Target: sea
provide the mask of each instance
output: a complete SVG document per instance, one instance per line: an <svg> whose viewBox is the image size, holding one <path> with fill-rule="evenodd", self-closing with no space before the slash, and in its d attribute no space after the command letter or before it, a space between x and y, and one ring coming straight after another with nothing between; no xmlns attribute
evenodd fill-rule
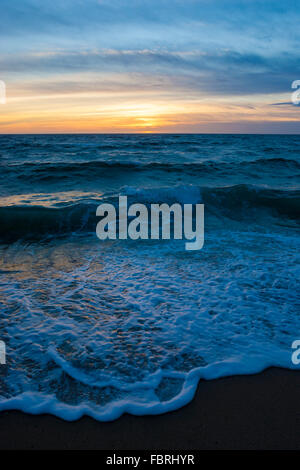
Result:
<svg viewBox="0 0 300 470"><path fill-rule="evenodd" d="M31 414L49 413L66 420L75 420L86 414L100 421L115 420L124 413L138 415L159 414L180 408L191 401L202 381L243 374L254 374L272 366L292 369L292 343L300 338L299 254L300 184L300 135L174 135L168 134L116 135L0 135L0 339L6 345L6 364L0 364L0 410L18 409ZM119 195L128 196L128 203L205 204L205 240L202 250L186 251L185 240L99 240L96 235L96 208L103 202L117 206Z"/></svg>

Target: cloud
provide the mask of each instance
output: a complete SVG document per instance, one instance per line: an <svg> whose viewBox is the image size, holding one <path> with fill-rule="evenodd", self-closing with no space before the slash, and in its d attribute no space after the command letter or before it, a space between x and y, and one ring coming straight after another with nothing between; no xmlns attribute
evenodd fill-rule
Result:
<svg viewBox="0 0 300 470"><path fill-rule="evenodd" d="M291 102L279 102L277 103L271 103L270 106L294 106L296 105Z"/></svg>
<svg viewBox="0 0 300 470"><path fill-rule="evenodd" d="M80 51L76 52L62 51L44 52L13 56L9 55L0 58L0 66L3 76L12 76L15 80L17 76L45 77L52 77L53 88L55 89L53 77L57 76L57 87L61 81L60 74L93 74L96 87L97 80L105 78L105 74L113 74L126 77L137 73L139 77L148 76L153 76L152 82L169 81L174 87L185 88L187 92L192 91L212 93L218 95L241 95L283 93L288 92L292 82L296 76L300 76L300 64L297 56L286 54L281 56L271 57L255 54L243 54L232 51L226 51L222 50L211 53L200 51L180 51L140 50L121 50L110 49L104 50ZM66 79L65 89L70 80Z"/></svg>
<svg viewBox="0 0 300 470"><path fill-rule="evenodd" d="M165 47L169 50L181 48L186 49L203 47L208 50L217 47L227 47L241 51L255 51L272 49L277 51L291 50L296 47L300 39L298 6L294 0L275 0L203 0L65 0L60 2L33 0L1 0L1 29L0 36L4 38L8 37L15 50L31 50L51 44L56 47L71 48L75 45L89 47L110 47L118 49L131 48L144 48ZM3 52L11 45L7 43L1 47Z"/></svg>
<svg viewBox="0 0 300 470"><path fill-rule="evenodd" d="M0 58L0 79L6 82L9 101L16 107L27 104L24 120L36 105L40 109L56 97L61 107L58 112L63 113L63 106L76 96L80 98L80 109L89 106L95 94L103 96L103 100L117 102L123 99L141 99L164 100L172 104L173 98L184 110L187 102L213 104L223 101L252 111L259 116L259 106L270 103L266 110L270 115L286 113L285 120L299 111L288 103L292 80L300 79L300 65L298 48L300 37L298 3L292 0L187 0L65 0L60 2L51 0L1 0ZM30 96L35 98L35 104L30 103Z"/></svg>

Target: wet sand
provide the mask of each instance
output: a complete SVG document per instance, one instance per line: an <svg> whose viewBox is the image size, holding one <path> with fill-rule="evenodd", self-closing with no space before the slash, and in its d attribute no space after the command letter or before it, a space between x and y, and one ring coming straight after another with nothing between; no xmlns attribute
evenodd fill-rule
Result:
<svg viewBox="0 0 300 470"><path fill-rule="evenodd" d="M300 372L273 368L254 376L239 376L209 381L201 381L194 400L182 409L164 415L138 417L126 415L114 422L102 423L87 417L75 422L65 422L55 417L48 415L33 416L16 411L0 412L0 449L26 449L143 450L159 450L250 449L261 449L300 450Z"/></svg>

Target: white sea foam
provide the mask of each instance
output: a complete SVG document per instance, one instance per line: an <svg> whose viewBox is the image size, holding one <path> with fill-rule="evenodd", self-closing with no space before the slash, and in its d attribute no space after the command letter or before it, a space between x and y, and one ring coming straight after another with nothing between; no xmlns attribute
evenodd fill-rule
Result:
<svg viewBox="0 0 300 470"><path fill-rule="evenodd" d="M227 375L256 373L270 366L292 367L290 346L296 331L300 332L300 321L296 313L297 285L296 240L286 235L227 231L210 232L206 250L188 257L178 241L169 242L165 245L130 242L99 245L89 237L50 243L44 246L15 244L8 249L2 259L2 319L7 345L7 361L5 382L1 386L0 409L19 409L32 413L49 412L70 421L86 414L100 420L113 420L125 412L136 414L158 414L178 408L191 400L200 379L212 379ZM283 243L285 248L284 257L280 250Z"/></svg>

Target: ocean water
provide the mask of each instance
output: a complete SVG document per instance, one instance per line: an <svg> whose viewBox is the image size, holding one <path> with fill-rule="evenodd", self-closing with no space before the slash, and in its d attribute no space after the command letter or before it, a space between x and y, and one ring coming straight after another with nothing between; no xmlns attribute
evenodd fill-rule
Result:
<svg viewBox="0 0 300 470"><path fill-rule="evenodd" d="M0 410L19 409L29 413L51 413L67 420L74 420L86 414L103 421L116 419L124 412L140 415L161 413L178 408L192 400L199 381L223 376L256 373L270 366L291 367L291 343L300 338L299 291L300 136L196 135L53 135L1 136L0 143L0 340L5 341L7 349L7 365L0 365ZM115 240L100 241L96 236L96 208L102 201L117 204L119 195L127 195L130 203L205 203L205 244L201 251L185 251L185 240Z"/></svg>

